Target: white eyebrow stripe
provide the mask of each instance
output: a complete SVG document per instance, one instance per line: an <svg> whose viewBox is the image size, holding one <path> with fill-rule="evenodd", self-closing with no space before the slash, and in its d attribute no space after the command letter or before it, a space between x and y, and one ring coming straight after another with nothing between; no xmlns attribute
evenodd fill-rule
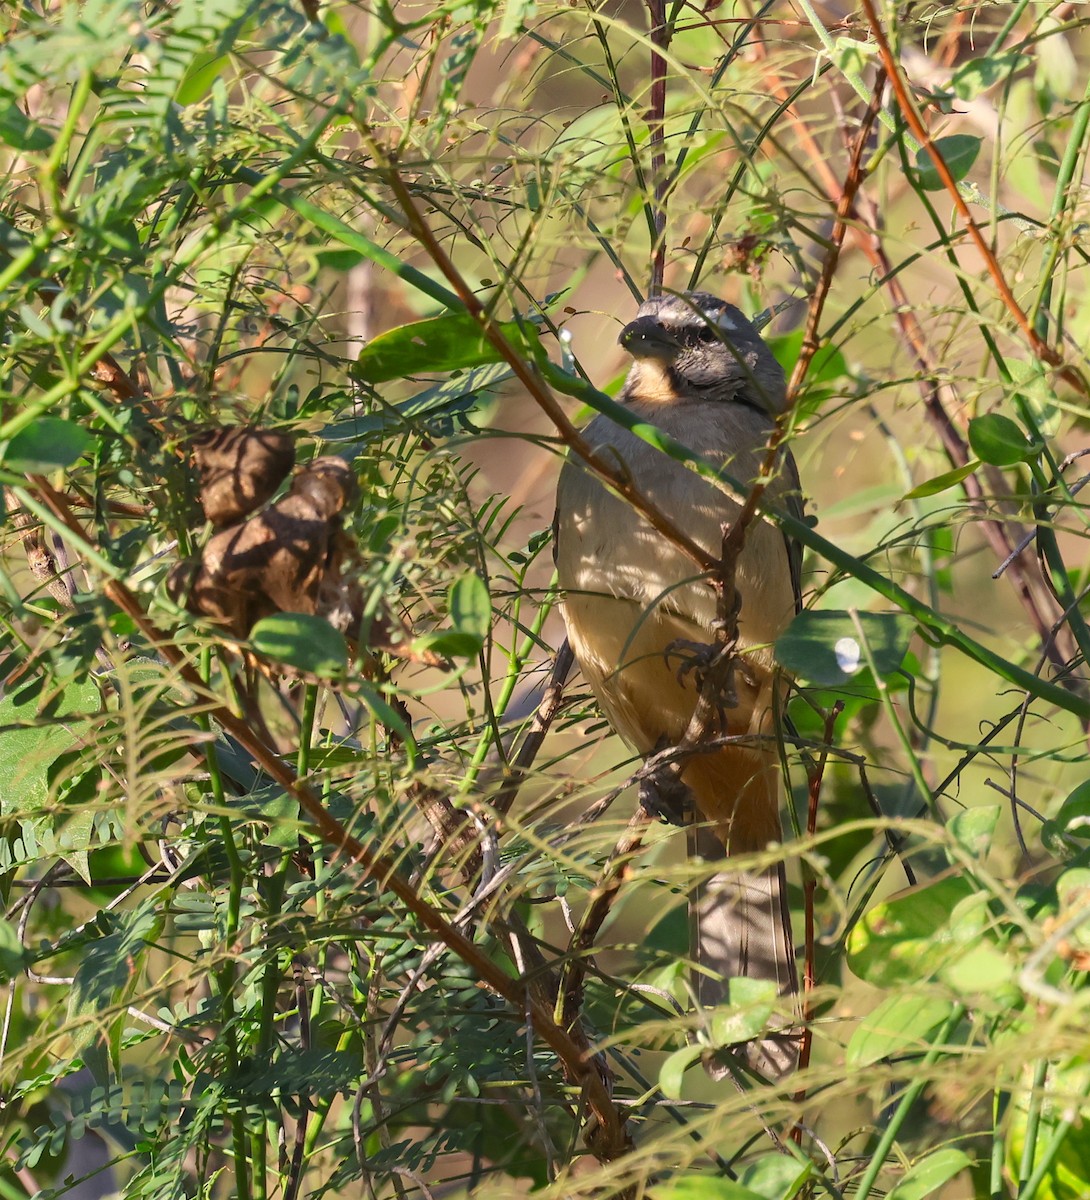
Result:
<svg viewBox="0 0 1090 1200"><path fill-rule="evenodd" d="M737 332L739 328L738 324L731 315L728 309L720 310L704 310L703 315L707 317L711 323L728 332Z"/></svg>

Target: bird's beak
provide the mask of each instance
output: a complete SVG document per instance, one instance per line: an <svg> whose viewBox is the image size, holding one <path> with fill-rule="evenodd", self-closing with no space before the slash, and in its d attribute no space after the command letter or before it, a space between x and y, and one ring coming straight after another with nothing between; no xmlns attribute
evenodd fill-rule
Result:
<svg viewBox="0 0 1090 1200"><path fill-rule="evenodd" d="M654 316L645 316L637 318L624 327L619 336L619 342L625 350L635 358L652 358L670 361L675 358L680 347L680 343Z"/></svg>

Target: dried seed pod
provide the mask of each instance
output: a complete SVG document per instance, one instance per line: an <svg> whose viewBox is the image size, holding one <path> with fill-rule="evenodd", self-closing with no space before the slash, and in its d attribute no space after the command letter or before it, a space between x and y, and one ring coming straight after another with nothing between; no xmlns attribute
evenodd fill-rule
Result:
<svg viewBox="0 0 1090 1200"><path fill-rule="evenodd" d="M355 479L348 465L337 457L317 458L296 476L287 495L250 519L213 535L197 562L178 565L167 583L172 595L195 613L218 621L235 636L245 637L256 621L277 611L315 614L323 591L340 573L340 515L356 494Z"/></svg>
<svg viewBox="0 0 1090 1200"><path fill-rule="evenodd" d="M200 500L205 516L214 526L221 527L235 523L267 502L294 466L295 452L292 437L287 433L248 426L228 426L199 434L193 444L193 457L201 477Z"/></svg>

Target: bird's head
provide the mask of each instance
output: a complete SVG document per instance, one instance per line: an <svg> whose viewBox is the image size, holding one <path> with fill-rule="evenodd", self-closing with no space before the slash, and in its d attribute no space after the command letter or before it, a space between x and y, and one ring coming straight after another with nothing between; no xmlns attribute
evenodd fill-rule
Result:
<svg viewBox="0 0 1090 1200"><path fill-rule="evenodd" d="M627 398L667 403L695 399L742 403L776 416L786 405L786 386L784 373L751 321L736 307L704 292L650 297L640 307L634 320L624 327L618 341L635 360L624 389Z"/></svg>

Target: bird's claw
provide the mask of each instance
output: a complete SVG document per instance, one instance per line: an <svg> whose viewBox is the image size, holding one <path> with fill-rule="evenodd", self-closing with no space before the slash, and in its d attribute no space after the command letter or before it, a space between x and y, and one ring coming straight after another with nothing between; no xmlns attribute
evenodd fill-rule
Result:
<svg viewBox="0 0 1090 1200"><path fill-rule="evenodd" d="M683 827L687 822L687 815L691 808L692 798L690 790L680 777L675 764L667 762L654 767L638 782L638 801L645 812L665 823ZM669 748L669 744L663 738L656 748L656 753Z"/></svg>

